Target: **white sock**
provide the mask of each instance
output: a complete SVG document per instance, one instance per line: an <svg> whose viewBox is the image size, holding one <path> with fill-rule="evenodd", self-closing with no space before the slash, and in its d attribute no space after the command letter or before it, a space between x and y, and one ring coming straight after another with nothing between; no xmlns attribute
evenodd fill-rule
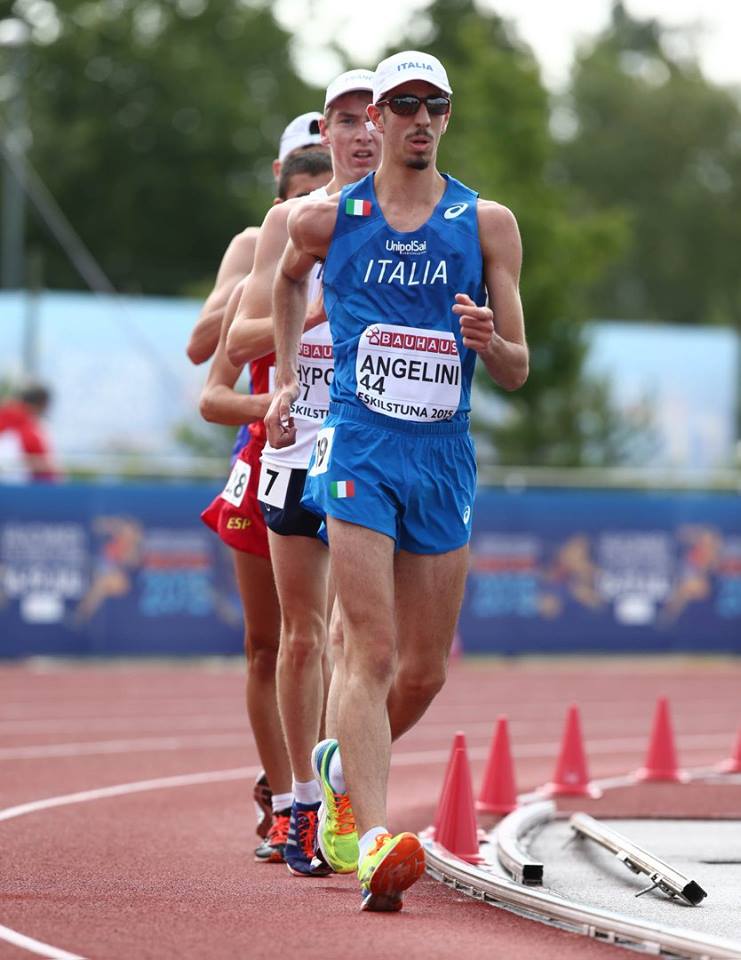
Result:
<svg viewBox="0 0 741 960"><path fill-rule="evenodd" d="M374 826L364 834L359 840L359 863L373 847L378 836L382 834L389 834L387 828L382 826Z"/></svg>
<svg viewBox="0 0 741 960"><path fill-rule="evenodd" d="M312 779L306 782L301 782L293 779L292 786L294 796L297 802L304 804L311 804L320 802L322 798L322 793L320 785L316 780Z"/></svg>
<svg viewBox="0 0 741 960"><path fill-rule="evenodd" d="M280 813L291 808L293 801L293 793L286 793L284 794L273 794L272 799L272 807L273 813Z"/></svg>
<svg viewBox="0 0 741 960"><path fill-rule="evenodd" d="M335 751L331 758L329 766L329 781L336 793L347 793L342 766L340 752L338 747Z"/></svg>

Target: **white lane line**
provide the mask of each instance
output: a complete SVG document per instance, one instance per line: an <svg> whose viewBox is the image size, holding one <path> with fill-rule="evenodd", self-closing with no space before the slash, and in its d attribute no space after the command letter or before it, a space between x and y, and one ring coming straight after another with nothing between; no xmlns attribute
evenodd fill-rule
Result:
<svg viewBox="0 0 741 960"><path fill-rule="evenodd" d="M587 740L583 743L588 757L595 756L618 754L635 751L645 751L647 744L647 736L640 737ZM555 740L526 744L512 744L512 753L514 758L541 759L555 758L560 742ZM700 751L729 745L727 734L699 734L682 737L680 745L682 751ZM449 757L448 751L420 751L394 755L391 762L392 766L405 766L423 762L422 758L436 759ZM488 757L489 747L469 747L467 751L470 759L481 759Z"/></svg>
<svg viewBox="0 0 741 960"><path fill-rule="evenodd" d="M246 714L233 713L228 715L105 717L57 721L41 720L0 722L0 736L15 739L25 734L55 734L89 732L125 731L131 740L133 734L175 736L186 734L193 730L218 729L221 734L228 730L247 730ZM446 720L444 714L437 711L415 730L415 737L429 739L437 738L451 730L464 728L470 736L492 734L495 724L494 720L468 720L462 712ZM728 712L711 711L718 701L711 702L702 708L697 700L690 710L675 711L677 720L693 711L702 712L706 725L721 726L728 721ZM510 733L541 729L546 719L529 713L527 717L509 718ZM615 727L614 717L605 719L591 718L586 722L587 734ZM647 730L650 718L647 713L645 718L632 717L631 724L637 734L639 726ZM0 747L0 756L12 756L7 751L22 748L14 746ZM680 738L684 735L675 726L675 731ZM555 718L550 716L547 722L553 722Z"/></svg>
<svg viewBox="0 0 741 960"><path fill-rule="evenodd" d="M159 778L148 780L131 782L33 801L0 810L0 821L13 819L28 814L57 807L154 790L242 779L257 775L261 768L253 766Z"/></svg>
<svg viewBox="0 0 741 960"><path fill-rule="evenodd" d="M22 722L42 719L51 722L60 722L76 720L83 722L108 715L112 705L103 701L82 701L78 699L74 701L54 702L40 698L32 700L21 710L18 705L9 707L5 702L0 708L0 722ZM133 718L142 714L163 718L187 715L194 710L204 714L216 710L225 711L225 697L234 695L238 698L242 696L242 691L226 691L224 696L216 698L194 696L190 698L181 698L166 700L143 699L125 701L132 704L132 712L127 715ZM79 692L70 691L69 697L79 696ZM124 706L117 703L116 707Z"/></svg>
<svg viewBox="0 0 741 960"><path fill-rule="evenodd" d="M256 776L260 768L256 767L243 767L224 770L182 775L127 783L70 794L47 798L22 804L0 811L0 821L8 820L47 809L159 789L163 789L225 781L243 779ZM85 960L80 956L43 943L0 924L0 939L33 953L55 960Z"/></svg>
<svg viewBox="0 0 741 960"><path fill-rule="evenodd" d="M244 779L258 774L259 766L252 766L200 773L179 775L142 781L136 781L33 801L0 810L0 822L47 809L159 789L172 788L223 781ZM449 749L410 751L392 755L391 764L394 768L445 762L449 756ZM549 742L523 746L516 754L533 757L551 757L557 744ZM488 747L478 747L467 750L471 759L484 759L488 754ZM614 748L601 751L606 753L622 751L626 741L605 741L602 746Z"/></svg>
<svg viewBox="0 0 741 960"><path fill-rule="evenodd" d="M132 782L28 802L0 811L0 822L52 808L160 789L164 789L249 778L257 775L260 768L253 766ZM0 924L0 938L15 945L51 958L62 960L83 960L77 956L40 943ZM413 751L392 755L391 766L427 765L438 762L443 763L448 759L449 750ZM547 756L553 755L554 743L528 745L517 752L522 755L538 756L547 750ZM602 744L613 748L601 752L620 752L626 743L635 744L637 740L603 741ZM468 750L470 759L484 759L488 754L488 748L480 747ZM720 734L707 737L695 737L694 740L720 740ZM39 946L48 952L40 951Z"/></svg>
<svg viewBox="0 0 741 960"><path fill-rule="evenodd" d="M70 742L22 747L0 748L0 761L12 761L77 757L239 746L245 746L249 741L248 731L238 733L208 734L203 735L142 738L102 741ZM585 740L585 749L591 755L606 755L643 751L647 743L646 735L620 738ZM682 753L730 746L731 738L726 734L693 734L678 737ZM512 746L514 758L543 759L553 756L558 747L558 740ZM491 725L470 725L465 726L468 740L491 734ZM487 756L485 748L473 748L469 751L471 758ZM433 751L422 754L426 756L445 756L445 751ZM419 731L412 742L424 739ZM403 766L404 760L392 760L392 764L398 762Z"/></svg>
<svg viewBox="0 0 741 960"><path fill-rule="evenodd" d="M22 747L0 748L0 761L8 760L49 759L59 757L67 757L177 750L206 747L221 747L244 746L250 743L249 732L245 729L240 733L208 734L183 737L165 737L102 741L76 742Z"/></svg>
<svg viewBox="0 0 741 960"><path fill-rule="evenodd" d="M16 736L26 734L35 734L87 731L91 729L100 730L123 730L130 732L135 728L140 732L156 732L165 726L168 732L193 729L246 726L247 720L245 711L227 714L178 715L154 716L150 715L93 717L56 720L45 719L0 721L0 736Z"/></svg>
<svg viewBox="0 0 741 960"><path fill-rule="evenodd" d="M7 927L0 925L0 938L20 948L52 960L85 960L81 956L71 953L21 934Z"/></svg>
<svg viewBox="0 0 741 960"><path fill-rule="evenodd" d="M100 712L58 712L64 705L50 705L41 700L30 704L24 711L6 709L7 703L0 707L0 729L36 729L39 724L63 726L70 725L104 724L112 719L106 710L109 704L92 700L87 704ZM193 708L199 709L200 715L206 718L214 718L214 712L205 712L211 702L223 709L224 698L193 697L189 698L175 698L154 702L147 700L139 704L140 712L114 718L113 722L136 722L142 719L153 722L175 720L186 722L193 717ZM614 707L632 713L639 711L651 717L655 701L649 697L627 701L574 692L572 698L547 699L539 695L528 708L528 717L534 719L550 719L555 715L562 717L565 704L571 699L585 710L596 704L603 708ZM436 702L433 711L436 721L443 721L449 714L453 719L469 716L479 716L485 707L492 706L492 723L498 714L521 708L523 700L502 696L494 699L493 703L482 704L469 700L462 702ZM674 714L717 708L724 696L709 697L706 690L696 696L669 696ZM183 713L177 710L156 712L160 707L169 705L173 707L182 703ZM231 720L236 715L231 712L227 714L216 714L216 719L225 718ZM72 707L81 706L78 700Z"/></svg>
<svg viewBox="0 0 741 960"><path fill-rule="evenodd" d="M492 735L495 728L494 721L440 721L436 718L418 726L411 735L420 739L436 739L461 729L470 737ZM582 723L587 741L598 740L597 733L608 732L616 727L614 718L601 721L592 719ZM526 719L510 718L508 724L510 735L523 735L534 730L542 732L545 722ZM632 737L644 732L646 741L649 737L650 717L645 722L640 718L632 719L630 724L621 724L623 733ZM722 728L729 720L728 713L710 713L703 710L703 721L709 727ZM678 742L696 734L685 734L675 725L674 732ZM729 737L733 739L735 724L731 721ZM553 727L552 717L548 727ZM557 722L560 726L561 717Z"/></svg>

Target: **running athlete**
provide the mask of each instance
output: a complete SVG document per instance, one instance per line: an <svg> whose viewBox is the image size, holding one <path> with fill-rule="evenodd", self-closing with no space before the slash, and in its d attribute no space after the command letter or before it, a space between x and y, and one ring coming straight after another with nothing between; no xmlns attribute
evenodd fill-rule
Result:
<svg viewBox="0 0 741 960"><path fill-rule="evenodd" d="M235 287L252 269L259 227L249 226L232 238L223 256L213 289L207 298L192 332L186 351L191 363L200 364L212 357L217 344L227 303ZM288 124L280 138L278 158L274 159L272 165L276 186L279 182L282 163L295 151L310 149L319 149L326 153L326 147L322 146L319 124L322 115L317 112L310 112L297 117Z"/></svg>
<svg viewBox="0 0 741 960"><path fill-rule="evenodd" d="M258 819L258 834L265 838L255 852L256 859L268 862L282 862L292 800L290 770L276 701L275 672L280 632L280 612L271 569L266 528L256 498L262 448L266 439L262 419L269 399L272 354L250 364L251 394L246 395L234 389L243 367L231 365L226 355L226 339L245 280L236 285L227 305L219 341L201 398L201 412L205 419L229 425L248 424L248 441L240 450L225 488L201 516L233 551L236 575L244 613L247 666L246 700L249 719L266 776L258 778L254 795L263 816ZM328 182L333 172L328 152L300 151L284 159L277 186L280 200L301 196Z"/></svg>
<svg viewBox="0 0 741 960"><path fill-rule="evenodd" d="M321 789L314 777L310 756L319 736L325 684L322 668L327 639L328 559L325 543L317 537L322 519L301 506L305 477L316 436L328 409L329 384L333 373L332 345L327 322L303 330L300 343L299 390L291 411L297 427L296 443L285 449L267 445L263 452L259 497L267 525L273 568L281 606L281 638L278 665L278 697L283 728L291 761L294 799L291 827L285 853L289 869L298 875L324 875L327 865L313 862ZM328 86L321 130L331 149L334 174L332 182L301 205L310 213L316 203L347 184L362 178L378 164L380 141L378 134L366 127L368 105L371 99L373 73L354 69L339 76ZM228 341L231 360L257 355L272 348L272 289L276 270L288 238L286 223L290 204L270 210L262 227L253 269ZM309 304L319 303L320 283L315 269L310 282Z"/></svg>
<svg viewBox="0 0 741 960"><path fill-rule="evenodd" d="M190 338L187 353L193 363L198 364L210 358L216 348L227 304L236 286L252 269L258 227L247 227L243 232L234 237L222 259L214 288L206 301ZM308 150L319 151L328 156L328 149L322 144L319 129L320 112L310 112L294 118L284 130L280 138L278 159L273 160L272 168L279 194L274 203L280 202L280 178L284 165L294 153ZM254 789L258 835L264 837L270 828L272 802L270 789L264 771L257 779ZM238 454L248 443L250 436L246 425L241 423L237 432L232 452L232 467ZM277 600L273 620L277 616Z"/></svg>
<svg viewBox="0 0 741 960"><path fill-rule="evenodd" d="M437 146L450 121L451 90L443 64L424 52L406 51L381 61L375 73L369 120L382 136L382 159L378 171L312 208L295 206L288 221L290 238L275 282L276 388L266 420L269 442L277 448L293 444L297 428L290 408L299 392L297 358L307 277L316 259L322 260L324 300L334 343L335 373L330 395L330 413L319 433L303 502L326 516L333 574L345 635L344 669L337 718L342 773L360 836L357 866L363 910L394 911L402 908L402 894L424 871L424 855L417 836L406 832L393 837L387 829L386 794L391 742L388 701L397 664L416 664L418 684L429 703L442 685L465 582L476 474L475 454L469 431L471 383L477 354L491 379L508 391L521 387L528 375L528 356L519 291L521 248L515 217L501 204L479 199L473 191L436 169ZM340 796L332 771L339 754L337 742L329 739L316 747L313 763L321 778L330 815L320 829L320 845L340 843L347 826L347 797Z"/></svg>

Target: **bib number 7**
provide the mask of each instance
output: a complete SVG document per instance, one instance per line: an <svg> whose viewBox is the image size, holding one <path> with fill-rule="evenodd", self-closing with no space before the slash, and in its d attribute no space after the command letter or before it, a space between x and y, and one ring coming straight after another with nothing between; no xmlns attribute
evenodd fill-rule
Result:
<svg viewBox="0 0 741 960"><path fill-rule="evenodd" d="M258 486L258 500L281 510L285 504L291 472L291 467L282 467L269 463L262 463Z"/></svg>

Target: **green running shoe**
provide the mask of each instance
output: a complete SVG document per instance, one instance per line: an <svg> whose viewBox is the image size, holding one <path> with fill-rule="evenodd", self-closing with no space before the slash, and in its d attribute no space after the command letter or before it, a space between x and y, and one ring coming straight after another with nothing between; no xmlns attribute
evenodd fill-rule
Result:
<svg viewBox="0 0 741 960"><path fill-rule="evenodd" d="M423 848L417 836L411 833L406 832L393 837L389 834L378 835L375 846L361 861L358 868L358 876L361 886L361 910L380 912L395 912L401 910L403 905L401 894L421 877L425 869L425 857Z"/></svg>
<svg viewBox="0 0 741 960"><path fill-rule="evenodd" d="M329 779L329 768L332 757L338 749L338 742L333 739L326 739L317 744L312 752L312 768L322 790L323 798L318 817L317 841L321 854L335 873L352 873L358 868L358 839L354 817L348 795L344 793L336 793Z"/></svg>

